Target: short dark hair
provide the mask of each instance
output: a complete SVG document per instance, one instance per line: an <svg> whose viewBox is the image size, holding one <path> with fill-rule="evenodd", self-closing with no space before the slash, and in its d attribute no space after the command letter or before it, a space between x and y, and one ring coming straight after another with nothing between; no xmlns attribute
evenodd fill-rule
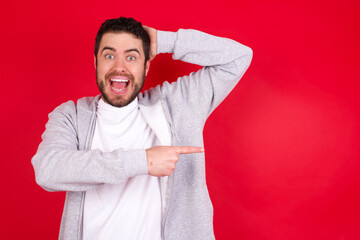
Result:
<svg viewBox="0 0 360 240"><path fill-rule="evenodd" d="M95 58L97 58L97 54L99 50L101 40L103 35L108 32L112 32L119 33L124 32L132 34L135 37L143 41L142 42L145 58L145 64L149 59L150 41L149 37L147 33L142 26L141 22L136 21L134 18L118 17L120 18L106 20L101 26L96 36L95 41L95 46L94 50Z"/></svg>

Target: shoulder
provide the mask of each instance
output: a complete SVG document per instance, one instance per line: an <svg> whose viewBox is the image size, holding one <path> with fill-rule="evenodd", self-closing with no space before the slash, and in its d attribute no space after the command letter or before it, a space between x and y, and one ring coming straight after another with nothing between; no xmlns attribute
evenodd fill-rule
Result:
<svg viewBox="0 0 360 240"><path fill-rule="evenodd" d="M56 107L49 115L50 116L56 114L62 113L63 114L70 114L74 112L76 112L76 105L74 101L70 100L68 101L63 103Z"/></svg>
<svg viewBox="0 0 360 240"><path fill-rule="evenodd" d="M99 100L100 100L101 96L101 94L98 95L94 97L84 97L77 100L77 108L80 108L87 111L95 111Z"/></svg>
<svg viewBox="0 0 360 240"><path fill-rule="evenodd" d="M50 115L55 114L71 115L75 115L79 112L79 108L80 109L87 111L95 111L96 109L97 103L101 96L102 95L97 95L99 96L91 97L84 97L77 100L76 103L74 101L70 100L61 104L53 110L50 114Z"/></svg>
<svg viewBox="0 0 360 240"><path fill-rule="evenodd" d="M140 103L144 105L151 105L157 102L162 98L164 97L163 94L163 90L162 92L163 87L162 85L158 85L156 86L144 91L144 92L139 93L138 98Z"/></svg>

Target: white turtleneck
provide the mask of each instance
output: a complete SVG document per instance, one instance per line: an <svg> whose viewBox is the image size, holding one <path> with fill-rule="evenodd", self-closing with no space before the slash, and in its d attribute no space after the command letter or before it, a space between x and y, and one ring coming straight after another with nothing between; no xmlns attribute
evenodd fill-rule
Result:
<svg viewBox="0 0 360 240"><path fill-rule="evenodd" d="M161 199L159 178L148 175L140 175L128 179L124 184L105 184L98 188L86 192L84 208L83 239L102 239L106 240L117 239L124 239L129 240L133 239L156 240L161 239ZM98 149L104 152L110 152L119 148L125 150L145 149L159 144L156 136L149 126L140 112L137 98L128 105L120 108L114 107L106 103L101 99L98 104L96 126L92 145L92 149Z"/></svg>

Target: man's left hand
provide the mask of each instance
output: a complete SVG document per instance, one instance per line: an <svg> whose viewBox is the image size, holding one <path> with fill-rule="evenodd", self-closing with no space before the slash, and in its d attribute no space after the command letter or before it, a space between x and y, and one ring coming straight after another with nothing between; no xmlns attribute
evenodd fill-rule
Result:
<svg viewBox="0 0 360 240"><path fill-rule="evenodd" d="M143 26L144 30L148 33L150 40L150 60L153 60L157 54L157 30L153 28L147 26Z"/></svg>

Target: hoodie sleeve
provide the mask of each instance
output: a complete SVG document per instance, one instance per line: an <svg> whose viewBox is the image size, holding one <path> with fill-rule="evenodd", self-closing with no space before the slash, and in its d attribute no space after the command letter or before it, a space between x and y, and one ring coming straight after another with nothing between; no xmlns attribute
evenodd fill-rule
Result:
<svg viewBox="0 0 360 240"><path fill-rule="evenodd" d="M226 97L240 80L248 68L252 59L252 50L248 47L230 39L213 36L196 30L189 30L181 29L176 32L170 32L158 31L158 53L169 53L173 54L173 59L204 66L202 69L189 75L178 78L177 81L170 84L166 82L163 85L163 90L164 95L168 96L168 101L181 112L200 113L207 118L211 113Z"/></svg>
<svg viewBox="0 0 360 240"><path fill-rule="evenodd" d="M78 109L74 102L70 101L61 105L49 114L49 119L46 125L46 128L42 136L42 140L35 155L32 159L32 163L35 172L36 182L47 191L83 191L95 188L105 183L116 184L124 182L131 177L148 173L145 149L126 151L119 149L109 152L103 152L99 150L82 150L79 143L79 124L83 125L80 128L88 129L88 127L84 128L84 125L91 125L91 120L78 122L77 114Z"/></svg>

